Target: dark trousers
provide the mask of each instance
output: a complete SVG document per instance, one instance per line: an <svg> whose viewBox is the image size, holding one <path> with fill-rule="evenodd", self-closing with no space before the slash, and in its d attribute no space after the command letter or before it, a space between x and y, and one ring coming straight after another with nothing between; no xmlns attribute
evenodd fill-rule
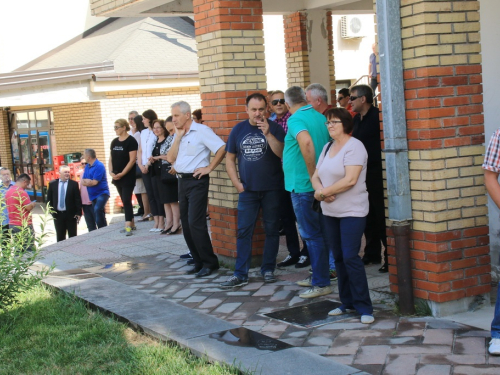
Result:
<svg viewBox="0 0 500 375"><path fill-rule="evenodd" d="M161 180L160 176L152 176L152 177L151 181L154 195L154 197L156 204L156 211L158 212L158 216L165 216L165 211L164 206L161 199L160 192L159 188L163 188L163 184Z"/></svg>
<svg viewBox="0 0 500 375"><path fill-rule="evenodd" d="M303 243L303 247L302 251L300 250L299 235L296 224L296 217L294 211L290 192L283 190L280 199L280 205L279 210L281 222L285 233L286 243L287 248L291 257L297 258L302 255L309 256L308 250L305 241Z"/></svg>
<svg viewBox="0 0 500 375"><path fill-rule="evenodd" d="M252 237L260 209L262 209L262 219L266 235L264 247L264 252L262 257L261 274L263 275L267 272L275 272L276 260L279 248L279 207L281 191L277 190L271 190L269 191L244 191L239 194L238 207L237 257L234 275L240 279L247 280L251 262L252 250Z"/></svg>
<svg viewBox="0 0 500 375"><path fill-rule="evenodd" d="M151 214L154 216L160 216L162 212L158 210L158 205L155 198L154 189L153 187L151 171L147 173L142 175L143 180L146 190L148 198L150 205Z"/></svg>
<svg viewBox="0 0 500 375"><path fill-rule="evenodd" d="M13 240L17 244L18 250L22 250L23 252L30 251L34 251L35 249L34 245L35 241L35 234L33 226L29 224L26 228L15 226L10 225L9 228Z"/></svg>
<svg viewBox="0 0 500 375"><path fill-rule="evenodd" d="M364 315L371 315L373 312L364 265L358 254L360 248L363 231L366 221L365 217L345 217L339 218L326 216L322 215L325 229L324 233L328 238L328 242L332 247L338 279L339 296L344 308L349 309L355 308L358 313Z"/></svg>
<svg viewBox="0 0 500 375"><path fill-rule="evenodd" d="M212 245L208 230L206 219L206 210L208 199L209 178L207 176L200 179L193 179L179 178L178 183L180 212L184 238L195 262L195 267L200 269L202 268L219 269L218 257L214 254Z"/></svg>
<svg viewBox="0 0 500 375"><path fill-rule="evenodd" d="M124 209L125 215L125 221L132 221L133 219L133 213L132 196L134 188L134 186L126 186L118 185L117 183L116 187L122 201Z"/></svg>
<svg viewBox="0 0 500 375"><path fill-rule="evenodd" d="M0 243L1 248L2 247L6 245L9 241L9 232L8 234L9 229L9 225L8 224L6 225L2 225L1 227L2 235L2 239Z"/></svg>
<svg viewBox="0 0 500 375"><path fill-rule="evenodd" d="M72 217L65 211L56 211L56 215L54 217L54 224L57 238L57 242L64 241L66 238L66 233L68 234L68 238L72 237L77 236L77 220L74 216Z"/></svg>
<svg viewBox="0 0 500 375"><path fill-rule="evenodd" d="M366 227L364 232L366 239L366 243L364 259L374 262L380 262L382 257L381 252L382 251L381 244L385 246L384 258L387 262L387 242L385 216L384 195L382 174L382 170L377 169L374 171L370 171L367 173L366 182L367 189L369 196L369 212L366 218Z"/></svg>
<svg viewBox="0 0 500 375"><path fill-rule="evenodd" d="M142 197L142 194L138 194L140 193L136 194L136 198L139 206L139 208L137 212L137 215L143 215L144 213L144 205Z"/></svg>
<svg viewBox="0 0 500 375"><path fill-rule="evenodd" d="M94 209L92 205L92 204L88 205L82 205L84 217L89 233L90 232L97 229L97 225L96 223Z"/></svg>

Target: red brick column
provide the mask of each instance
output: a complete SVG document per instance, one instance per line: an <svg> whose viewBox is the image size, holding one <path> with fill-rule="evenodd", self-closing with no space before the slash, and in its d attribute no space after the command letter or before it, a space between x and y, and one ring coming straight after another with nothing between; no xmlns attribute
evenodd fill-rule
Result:
<svg viewBox="0 0 500 375"><path fill-rule="evenodd" d="M446 2L421 0L402 7L403 58L407 125L413 217L411 244L414 292L415 296L429 301L436 316L466 309L476 295L489 293L491 286L487 207L482 166L484 150L484 129L481 64L479 37L479 1ZM394 242L391 238L389 244L391 289L397 293Z"/></svg>
<svg viewBox="0 0 500 375"><path fill-rule="evenodd" d="M9 168L13 174L13 168L10 139L8 121L8 113L4 110L0 110L0 150L1 166L4 167Z"/></svg>
<svg viewBox="0 0 500 375"><path fill-rule="evenodd" d="M287 77L288 87L293 86L307 87L310 83L309 57L307 41L307 15L303 12L296 12L285 16L284 17L285 43L285 49L287 61Z"/></svg>
<svg viewBox="0 0 500 375"><path fill-rule="evenodd" d="M238 123L248 118L245 109L245 100L248 95L255 92L266 94L266 84L263 37L262 1L237 1L193 0L196 37L198 49L201 98L205 123L226 141L231 129ZM238 195L225 171L224 161L211 175L211 184L209 196L210 204L209 209L211 217L212 242L216 253L226 257L225 261L232 262L236 256L237 216L237 208ZM262 226L258 223L254 236L254 255L262 254L264 236Z"/></svg>

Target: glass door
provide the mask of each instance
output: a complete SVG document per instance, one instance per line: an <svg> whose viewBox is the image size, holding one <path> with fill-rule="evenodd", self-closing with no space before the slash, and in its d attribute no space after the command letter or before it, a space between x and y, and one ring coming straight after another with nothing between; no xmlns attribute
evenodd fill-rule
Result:
<svg viewBox="0 0 500 375"><path fill-rule="evenodd" d="M45 201L46 189L44 178L44 174L53 169L52 158L51 143L53 130L51 128L51 111L47 110L35 110L37 111L19 112L15 113L11 123L13 126L11 138L11 142L12 152L15 169L14 171L16 176L22 173L27 173L31 178L31 184L27 190L31 198L41 202Z"/></svg>

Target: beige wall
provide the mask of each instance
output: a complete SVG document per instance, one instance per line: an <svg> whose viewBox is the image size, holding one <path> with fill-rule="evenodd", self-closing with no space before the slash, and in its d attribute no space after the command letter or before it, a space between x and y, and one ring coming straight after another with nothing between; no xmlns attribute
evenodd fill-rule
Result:
<svg viewBox="0 0 500 375"><path fill-rule="evenodd" d="M201 107L198 87L191 88L154 90L110 92L106 93L108 99L96 102L64 104L52 106L54 114L54 126L58 155L74 152L82 152L86 147L95 149L98 159L102 161L107 168L109 157L109 146L112 140L116 137L113 128L115 120L119 118L127 118L129 111L136 110L140 113L150 108L156 111L160 118L164 119L170 115L170 106L177 101L184 100L191 104L193 110ZM118 193L109 179L111 197L108 206L108 212L119 212L119 208L113 206Z"/></svg>

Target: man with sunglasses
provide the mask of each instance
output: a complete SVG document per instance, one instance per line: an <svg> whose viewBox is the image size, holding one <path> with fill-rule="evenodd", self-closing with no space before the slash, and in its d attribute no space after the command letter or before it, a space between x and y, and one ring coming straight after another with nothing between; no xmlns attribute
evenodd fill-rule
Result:
<svg viewBox="0 0 500 375"><path fill-rule="evenodd" d="M380 132L379 109L373 106L373 92L370 86L366 85L358 85L351 88L351 95L349 101L356 115L353 120L354 126L352 135L363 143L368 153L368 159L366 181L366 185L369 196L369 212L367 217L366 226L364 233L366 238L366 245L363 260L364 264L377 264L381 263L382 253L381 242L384 247L384 264L378 271L384 273L388 272L386 227L385 222L385 213L382 169L381 146Z"/></svg>
<svg viewBox="0 0 500 375"><path fill-rule="evenodd" d="M295 265L295 268L303 268L310 265L310 261L306 243L303 241L303 250L300 249L299 235L297 231L296 222L296 218L293 209L290 192L283 190L280 203L280 217L286 239L286 244L289 254L285 259L276 265L280 268ZM275 122L281 126L286 134L288 130L287 122L291 115L291 113L285 103L284 94L281 90L275 90L271 97L271 106L276 116Z"/></svg>
<svg viewBox="0 0 500 375"><path fill-rule="evenodd" d="M352 107L349 101L350 96L349 89L347 88L343 88L338 92L337 97L337 101L339 106L346 109L353 117L357 114L352 109Z"/></svg>

